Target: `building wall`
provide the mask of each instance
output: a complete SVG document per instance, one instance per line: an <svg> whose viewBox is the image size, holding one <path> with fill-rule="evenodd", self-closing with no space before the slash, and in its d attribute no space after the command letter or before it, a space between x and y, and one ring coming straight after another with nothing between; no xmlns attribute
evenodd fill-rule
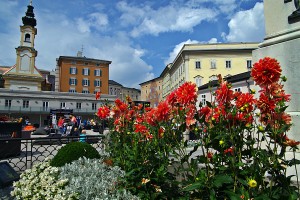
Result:
<svg viewBox="0 0 300 200"><path fill-rule="evenodd" d="M224 77L228 75L233 75L248 71L248 67L252 67L252 51L258 47L258 43L230 43L228 44L186 44L177 56L169 71L170 75L170 92L177 88L185 82L190 81L197 84L198 87L209 82L210 80L214 80L219 73ZM230 63L231 68L226 68L226 61ZM212 61L215 64L212 68ZM196 68L196 62L198 62L198 66ZM247 68L247 61L249 62Z"/></svg>
<svg viewBox="0 0 300 200"><path fill-rule="evenodd" d="M109 72L109 63L100 63L96 61L92 61L91 59L86 59L83 57L79 60L75 57L77 59L71 60L73 59L66 59L62 58L62 59L58 61L58 71L57 69L58 77L58 81L55 82L58 84L58 91L63 92L69 92L70 90L74 90L78 93L82 93L83 91L87 91L92 94L99 91L103 94L109 94L108 88ZM94 70L101 70L101 76L94 75ZM89 81L89 86L83 86L83 80L85 79ZM76 68L77 72L76 74L71 74L70 68ZM89 69L89 75L83 75L83 69ZM100 80L101 84L100 86L95 86L94 81L96 80ZM75 84L70 83L70 78L77 79Z"/></svg>
<svg viewBox="0 0 300 200"><path fill-rule="evenodd" d="M123 100L122 97L122 86L120 85L109 85L109 95L114 95L119 99Z"/></svg>
<svg viewBox="0 0 300 200"><path fill-rule="evenodd" d="M138 101L140 100L141 92L140 90L134 88L122 87L121 89L120 98L123 102L124 101L126 100L126 96L129 96L130 97L132 101Z"/></svg>
<svg viewBox="0 0 300 200"><path fill-rule="evenodd" d="M96 100L94 94L75 94L62 92L44 91L39 92L35 91L24 91L18 90L0 89L0 115L4 115L11 116L18 118L24 116L30 116L31 123L36 123L41 125L41 126L45 125L44 122L50 114L50 109L57 109L61 108L72 109L75 116L81 116L85 119L92 118L97 118L95 114L98 108L106 102L113 103L115 99L115 96L107 95L101 95L101 100Z"/></svg>
<svg viewBox="0 0 300 200"><path fill-rule="evenodd" d="M155 107L157 106L159 102L163 100L163 79L159 77L159 78L154 79L141 84L141 100L144 101L149 101L151 107Z"/></svg>

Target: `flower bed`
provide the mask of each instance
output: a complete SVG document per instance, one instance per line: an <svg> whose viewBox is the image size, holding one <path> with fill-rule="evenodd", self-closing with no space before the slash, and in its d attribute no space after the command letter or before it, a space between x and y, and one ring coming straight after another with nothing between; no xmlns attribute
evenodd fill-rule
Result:
<svg viewBox="0 0 300 200"><path fill-rule="evenodd" d="M300 163L296 158L288 159L285 156L287 149L291 149L294 154L300 143L289 138L287 133L291 126L291 117L285 112L290 96L285 93L283 87L286 77L282 77L280 65L275 59L266 57L255 63L251 73L254 80L261 89L256 99L252 90L248 93L234 92L230 85L219 76L219 86L213 93L213 101L196 107L197 97L196 85L188 82L182 85L155 108L142 111L142 106L132 106L129 98L128 105L117 99L114 105L107 105L100 107L97 113L100 119L110 120L111 129L107 149L110 154L114 164L120 167L127 172L126 181L123 186L134 194L144 199L162 199L183 198L192 199L196 198L207 199L279 199L284 198L295 199L299 198L299 188L291 184L291 176L286 175L287 167L295 167L295 172L297 177L296 165ZM192 151L186 151L189 142L183 140L183 134L187 129L195 133L199 142L194 143ZM179 183L176 178L177 173L181 175L182 179ZM170 174L169 167L174 166L174 171ZM193 157L194 153L200 151L200 155Z"/></svg>

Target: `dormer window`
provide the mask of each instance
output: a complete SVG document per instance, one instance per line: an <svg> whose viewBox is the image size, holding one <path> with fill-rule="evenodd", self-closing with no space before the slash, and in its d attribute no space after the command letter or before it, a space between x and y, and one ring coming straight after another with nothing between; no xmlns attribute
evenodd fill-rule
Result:
<svg viewBox="0 0 300 200"><path fill-rule="evenodd" d="M28 34L25 34L25 42L30 42L30 34L26 33Z"/></svg>

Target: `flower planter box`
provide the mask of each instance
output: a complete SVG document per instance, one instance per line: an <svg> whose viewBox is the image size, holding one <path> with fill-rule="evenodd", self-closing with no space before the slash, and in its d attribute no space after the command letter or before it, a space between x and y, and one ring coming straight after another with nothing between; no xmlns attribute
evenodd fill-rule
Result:
<svg viewBox="0 0 300 200"><path fill-rule="evenodd" d="M0 159L2 159L6 158L20 155L21 151L21 140L15 139L13 138L21 138L22 130L22 124L17 122L0 122Z"/></svg>

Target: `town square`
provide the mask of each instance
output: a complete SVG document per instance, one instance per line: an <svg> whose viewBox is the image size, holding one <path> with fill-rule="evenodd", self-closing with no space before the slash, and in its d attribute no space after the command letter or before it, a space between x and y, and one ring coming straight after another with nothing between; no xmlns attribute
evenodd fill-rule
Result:
<svg viewBox="0 0 300 200"><path fill-rule="evenodd" d="M300 199L299 171L300 159L300 94L298 90L300 75L300 0L211 0L165 0L158 2L151 1L125 0L120 1L78 0L73 1L3 0L0 4L0 36L2 40L0 62L0 199L183 199Z"/></svg>

